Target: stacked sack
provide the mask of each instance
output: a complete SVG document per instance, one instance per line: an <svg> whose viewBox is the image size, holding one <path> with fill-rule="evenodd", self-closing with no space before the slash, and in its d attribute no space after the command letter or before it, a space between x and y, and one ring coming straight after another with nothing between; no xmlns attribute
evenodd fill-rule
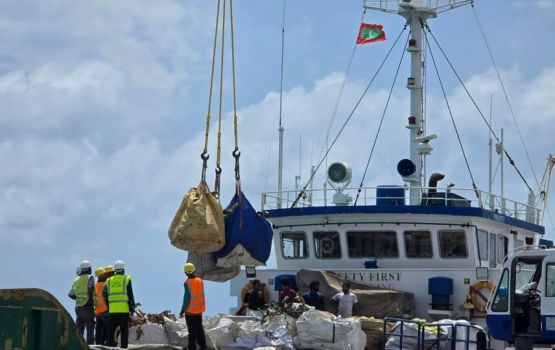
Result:
<svg viewBox="0 0 555 350"><path fill-rule="evenodd" d="M298 334L295 338L295 347L301 349L326 349L349 350L363 350L366 345L366 335L361 329L361 324L359 320L354 318L344 319L340 317L336 317L330 313L313 310L309 310L301 315L296 322L296 325Z"/></svg>

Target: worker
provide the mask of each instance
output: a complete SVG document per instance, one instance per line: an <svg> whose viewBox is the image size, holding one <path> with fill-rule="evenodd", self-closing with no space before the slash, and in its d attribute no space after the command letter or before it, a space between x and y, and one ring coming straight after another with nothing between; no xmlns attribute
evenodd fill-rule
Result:
<svg viewBox="0 0 555 350"><path fill-rule="evenodd" d="M344 318L352 317L353 313L357 311L358 300L355 294L349 291L351 286L349 282L342 282L342 292L335 295L329 301L338 305L338 315Z"/></svg>
<svg viewBox="0 0 555 350"><path fill-rule="evenodd" d="M95 275L97 279L97 282L95 286L95 290L97 299L97 304L95 310L96 319L95 340L96 345L104 345L106 340L107 329L108 321L108 312L107 305L102 294L106 279L107 274L105 268L97 268L95 271Z"/></svg>
<svg viewBox="0 0 555 350"><path fill-rule="evenodd" d="M199 277L195 276L195 266L191 263L186 263L184 266L184 271L187 277L187 279L184 284L184 295L183 302L180 313L180 317L185 316L188 332L189 330L188 349L192 350L196 349L197 344L199 345L201 350L208 349L206 343L205 335L202 320L202 315L205 311L205 302L204 285L203 280Z"/></svg>
<svg viewBox="0 0 555 350"><path fill-rule="evenodd" d="M310 291L306 293L302 296L304 300L307 305L312 306L317 310L323 311L324 309L324 299L321 293L319 293L319 283L316 281L312 281L309 286Z"/></svg>
<svg viewBox="0 0 555 350"><path fill-rule="evenodd" d="M127 348L129 335L129 320L130 314L133 314L135 310L135 304L131 280L131 276L125 274L125 265L123 261L119 260L113 264L115 274L107 279L103 291L103 296L108 306L109 317L108 336L105 345L114 346L118 345L115 339L115 332L118 327L120 328L120 334L121 338L120 343L120 348Z"/></svg>
<svg viewBox="0 0 555 350"><path fill-rule="evenodd" d="M264 297L264 292L262 283L258 279L252 280L252 287L250 291L245 294L243 301L243 305L251 310L258 311L267 309L269 305L266 304Z"/></svg>
<svg viewBox="0 0 555 350"><path fill-rule="evenodd" d="M285 277L284 276L281 280L281 285L282 289L279 293L279 306L291 305L297 298L297 294L295 290L291 288L290 289L289 279Z"/></svg>
<svg viewBox="0 0 555 350"><path fill-rule="evenodd" d="M96 295L94 291L95 287L95 281L92 275L92 266L90 262L91 261L83 260L79 266L79 275L74 279L71 290L68 294L70 298L76 301L76 305L75 309L76 315L76 324L78 329L84 337L86 328L86 340L87 344L94 344L94 333L95 321L94 317L95 313L94 309L96 301Z"/></svg>
<svg viewBox="0 0 555 350"><path fill-rule="evenodd" d="M241 301L245 300L245 296L253 289L253 281L255 280L248 280L244 287L242 289L240 295L240 299ZM263 292L264 300L264 304L269 305L270 303L270 298L269 291L265 283L261 283L261 287Z"/></svg>

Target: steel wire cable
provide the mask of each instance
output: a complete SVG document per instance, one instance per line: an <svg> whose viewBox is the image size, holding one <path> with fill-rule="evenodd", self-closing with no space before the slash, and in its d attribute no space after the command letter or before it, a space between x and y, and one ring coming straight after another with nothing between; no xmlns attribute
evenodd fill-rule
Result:
<svg viewBox="0 0 555 350"><path fill-rule="evenodd" d="M329 136L336 117L337 113L344 91L345 86L350 72L356 51L357 45L355 41L351 55L345 71L343 79L336 102L328 126L325 138L320 151L319 158L321 158L329 143ZM366 13L366 10L364 10L360 21L361 25L364 21L364 17ZM327 158L326 160L326 169L327 167Z"/></svg>
<svg viewBox="0 0 555 350"><path fill-rule="evenodd" d="M386 102L379 124L376 134L374 138L369 156L363 174L362 179L358 188L356 197L353 205L356 206L361 193L363 184L366 177L370 162L372 158L379 134L381 130L389 104L398 76L405 53L405 49L407 45L411 33L409 32L404 46L401 55L396 71Z"/></svg>
<svg viewBox="0 0 555 350"><path fill-rule="evenodd" d="M318 163L307 182L303 188L299 193L294 201L291 206L291 208L295 207L301 197L302 197L317 171L320 167L333 147L337 141L358 107L374 81L397 44L402 34L407 28L407 23L405 25L398 35L391 47L388 51L380 65L363 92L358 100L352 110L347 117L342 126L334 138L323 156Z"/></svg>
<svg viewBox="0 0 555 350"><path fill-rule="evenodd" d="M514 123L525 152L525 154L537 185L538 187L538 193L542 194L541 193L542 189L536 173L531 161L528 150L525 143L520 129L511 103L510 102L505 86L498 69L497 64L494 58L493 53L486 36L482 25L477 13L476 9L472 3L472 9L486 47L502 89L503 93L511 114ZM555 229L555 225L549 209L546 206L546 210L551 226Z"/></svg>
<svg viewBox="0 0 555 350"><path fill-rule="evenodd" d="M439 72L436 61L425 31L424 32L424 36L428 51L432 60L434 67L441 89L449 114L451 120L455 131L458 142L462 152L466 167L469 173L472 182L472 186L481 206L482 206L481 198L477 187L475 181L474 177L469 164L468 158L463 145L458 128L453 115L447 96L444 85Z"/></svg>
<svg viewBox="0 0 555 350"><path fill-rule="evenodd" d="M501 142L499 138L485 117L474 98L470 93L468 89L460 76L447 56L445 52L433 33L430 28L426 24L426 28L441 52L444 57L463 88L475 107L492 134L495 138L497 142ZM517 173L530 192L533 189L531 188L507 150L503 146L503 152Z"/></svg>

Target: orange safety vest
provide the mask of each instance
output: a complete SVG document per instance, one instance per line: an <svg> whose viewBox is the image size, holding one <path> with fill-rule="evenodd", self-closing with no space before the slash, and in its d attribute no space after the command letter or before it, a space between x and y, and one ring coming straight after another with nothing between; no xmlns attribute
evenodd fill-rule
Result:
<svg viewBox="0 0 555 350"><path fill-rule="evenodd" d="M95 289L97 297L97 302L95 310L95 314L98 315L102 314L108 311L108 308L102 294L105 283L106 282L97 282Z"/></svg>
<svg viewBox="0 0 555 350"><path fill-rule="evenodd" d="M201 314L205 312L205 302L204 287L202 279L198 277L188 278L185 283L186 283L189 289L191 295L191 299L187 308L185 311L188 314Z"/></svg>

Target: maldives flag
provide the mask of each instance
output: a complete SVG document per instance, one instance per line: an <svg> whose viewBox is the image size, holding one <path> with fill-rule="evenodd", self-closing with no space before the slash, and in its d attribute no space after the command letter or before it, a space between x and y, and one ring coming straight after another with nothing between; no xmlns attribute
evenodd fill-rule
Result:
<svg viewBox="0 0 555 350"><path fill-rule="evenodd" d="M382 30L383 26L374 24L361 23L357 39L356 44L365 44L374 42L378 41L382 41L386 40L386 36L384 31Z"/></svg>

